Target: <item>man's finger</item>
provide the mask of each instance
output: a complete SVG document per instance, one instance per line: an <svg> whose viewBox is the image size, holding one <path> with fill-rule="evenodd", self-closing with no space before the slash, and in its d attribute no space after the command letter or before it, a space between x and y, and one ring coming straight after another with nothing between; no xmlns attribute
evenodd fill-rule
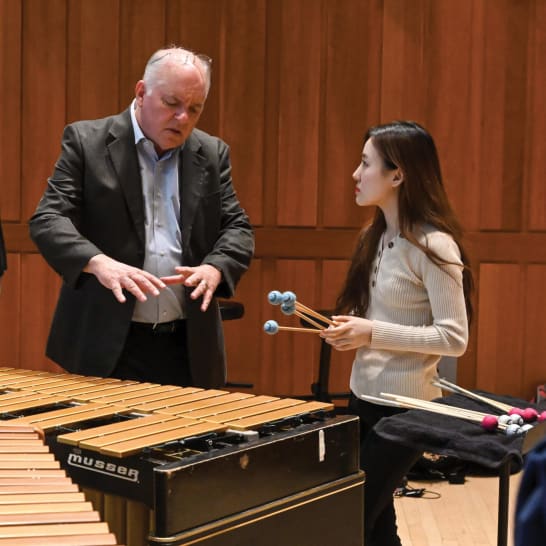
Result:
<svg viewBox="0 0 546 546"><path fill-rule="evenodd" d="M207 289L203 297L203 301L201 307L201 311L206 311L212 299L212 295L213 293L211 289Z"/></svg>
<svg viewBox="0 0 546 546"><path fill-rule="evenodd" d="M119 284L115 284L111 289L118 302L122 303L126 303L126 299L123 293L123 291L120 285Z"/></svg>
<svg viewBox="0 0 546 546"><path fill-rule="evenodd" d="M161 280L165 285L180 284L184 283L185 277L184 275L171 275L173 276L160 277Z"/></svg>

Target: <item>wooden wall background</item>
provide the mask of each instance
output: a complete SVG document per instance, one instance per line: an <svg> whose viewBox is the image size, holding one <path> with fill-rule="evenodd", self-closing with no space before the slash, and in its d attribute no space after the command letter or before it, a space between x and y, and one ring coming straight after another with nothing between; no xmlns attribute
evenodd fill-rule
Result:
<svg viewBox="0 0 546 546"><path fill-rule="evenodd" d="M230 381L252 381L256 393L307 394L317 373L319 343L313 336L285 334L267 338L260 327L269 317L291 322L265 301L270 289L294 290L301 301L315 308L332 307L359 229L371 212L355 206L351 174L359 161L364 131L371 124L397 118L414 119L430 129L439 147L448 191L464 225L478 283L476 311L468 352L458 362L458 381L461 385L531 397L535 384L546 381L544 317L546 302L546 191L542 159L545 155L546 3L542 0L0 0L0 154L1 214L10 257L0 302L0 365L51 370L58 368L44 357L45 342L60 282L31 244L26 226L59 153L62 127L69 121L110 115L128 106L147 57L156 49L172 41L206 53L214 58L213 87L200 127L224 138L232 147L233 172L238 193L256 229L257 255L236 296L246 307L245 319L226 323ZM333 361L331 390L347 389L351 357L337 354Z"/></svg>

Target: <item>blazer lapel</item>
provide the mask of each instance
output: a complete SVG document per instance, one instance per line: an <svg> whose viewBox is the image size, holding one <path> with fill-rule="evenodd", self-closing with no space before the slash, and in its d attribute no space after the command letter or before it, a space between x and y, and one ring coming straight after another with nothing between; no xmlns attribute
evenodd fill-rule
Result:
<svg viewBox="0 0 546 546"><path fill-rule="evenodd" d="M189 243L194 219L198 204L203 192L204 185L206 181L206 172L204 166L206 159L201 152L201 145L198 139L192 134L187 140L182 152L182 160L179 165L179 194L181 198L181 218L180 218L182 237L183 253L189 252Z"/></svg>
<svg viewBox="0 0 546 546"><path fill-rule="evenodd" d="M126 201L136 232L142 244L145 245L144 210L142 184L138 159L131 122L129 110L127 110L115 118L110 130L110 138L107 144L107 149L110 156Z"/></svg>

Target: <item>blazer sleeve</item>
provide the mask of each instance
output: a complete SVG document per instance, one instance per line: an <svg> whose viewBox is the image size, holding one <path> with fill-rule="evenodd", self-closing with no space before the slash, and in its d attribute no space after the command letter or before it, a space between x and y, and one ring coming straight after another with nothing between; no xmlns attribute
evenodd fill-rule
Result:
<svg viewBox="0 0 546 546"><path fill-rule="evenodd" d="M217 290L217 297L230 297L234 294L235 288L241 277L248 268L254 252L254 234L248 216L241 206L236 194L232 181L231 172L231 165L228 146L220 140L216 139L218 147L217 152L219 169L220 187L221 211L220 226L217 239L213 247L204 258L202 263L212 265L222 272L222 281Z"/></svg>
<svg viewBox="0 0 546 546"><path fill-rule="evenodd" d="M61 154L55 165L54 172L48 180L47 187L29 223L31 237L50 266L70 285L75 285L83 269L91 257L101 253L100 249L81 233L83 199L84 155L77 127L75 123L66 127L63 134Z"/></svg>

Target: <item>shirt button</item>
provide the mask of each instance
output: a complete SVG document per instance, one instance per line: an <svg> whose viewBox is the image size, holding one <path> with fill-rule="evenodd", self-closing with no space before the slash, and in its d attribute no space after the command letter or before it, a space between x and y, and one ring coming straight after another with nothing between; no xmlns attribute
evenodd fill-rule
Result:
<svg viewBox="0 0 546 546"><path fill-rule="evenodd" d="M375 281L372 281L371 285L372 283L372 287L375 287L375 283L376 285Z"/></svg>
<svg viewBox="0 0 546 546"><path fill-rule="evenodd" d="M394 244L393 242L390 242L388 245L389 248L393 248Z"/></svg>

